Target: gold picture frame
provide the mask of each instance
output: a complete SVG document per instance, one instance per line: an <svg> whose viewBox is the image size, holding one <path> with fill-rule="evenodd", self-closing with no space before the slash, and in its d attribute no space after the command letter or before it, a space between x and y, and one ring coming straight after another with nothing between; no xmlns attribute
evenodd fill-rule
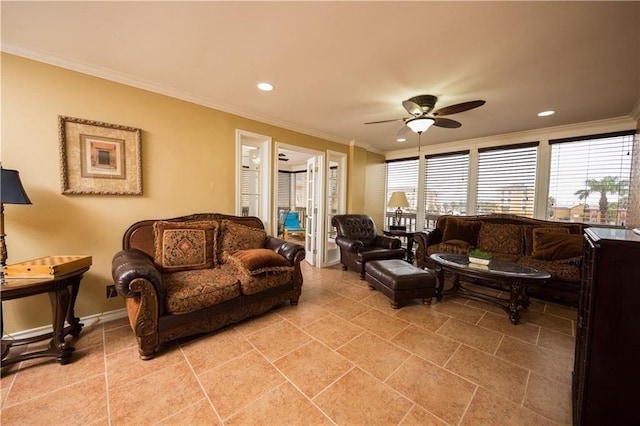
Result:
<svg viewBox="0 0 640 426"><path fill-rule="evenodd" d="M59 116L59 132L62 194L125 195L142 195L141 132L138 128L64 116Z"/></svg>

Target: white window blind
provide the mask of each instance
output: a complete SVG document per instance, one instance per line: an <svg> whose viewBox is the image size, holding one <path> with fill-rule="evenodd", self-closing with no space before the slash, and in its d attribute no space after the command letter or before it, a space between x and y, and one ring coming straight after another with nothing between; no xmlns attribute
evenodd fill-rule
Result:
<svg viewBox="0 0 640 426"><path fill-rule="evenodd" d="M409 207L401 209L405 212L415 213L417 210L417 203L418 173L419 168L418 157L407 159L387 161L386 166L386 201L390 200L392 192L401 191L405 192L409 203ZM387 211L391 212L396 210L397 206L393 207L387 207Z"/></svg>
<svg viewBox="0 0 640 426"><path fill-rule="evenodd" d="M517 145L498 147L479 150L478 167L477 200L476 214L482 214L499 213L533 217L534 198L536 177L537 150L538 142Z"/></svg>
<svg viewBox="0 0 640 426"><path fill-rule="evenodd" d="M426 163L424 193L425 211L425 228L429 228L437 217L443 214L450 214L463 215L467 214L467 203L469 156L469 151L426 156Z"/></svg>
<svg viewBox="0 0 640 426"><path fill-rule="evenodd" d="M591 223L624 226L626 219L628 204L628 193L631 170L634 131L630 131L575 138L551 140L551 166L547 215L553 220Z"/></svg>
<svg viewBox="0 0 640 426"><path fill-rule="evenodd" d="M278 195L277 204L278 208L285 208L290 209L291 205L291 173L279 171L278 174Z"/></svg>

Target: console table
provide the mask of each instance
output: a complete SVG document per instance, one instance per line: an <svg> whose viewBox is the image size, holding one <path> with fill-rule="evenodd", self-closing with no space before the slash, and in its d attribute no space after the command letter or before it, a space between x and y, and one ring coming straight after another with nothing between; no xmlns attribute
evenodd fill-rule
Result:
<svg viewBox="0 0 640 426"><path fill-rule="evenodd" d="M90 268L86 266L77 270L49 278L8 278L6 284L0 288L1 302L48 292L51 304L53 332L22 339L1 338L2 364L3 366L38 357L55 357L58 362L63 365L69 363L74 349L70 344L65 342L65 336L70 335L77 337L81 331L83 325L74 313L74 306L82 276ZM12 347L25 345L46 339L52 339L47 349L30 352L10 357L10 351ZM0 309L0 327L3 333L2 313ZM65 320L69 324L65 327Z"/></svg>

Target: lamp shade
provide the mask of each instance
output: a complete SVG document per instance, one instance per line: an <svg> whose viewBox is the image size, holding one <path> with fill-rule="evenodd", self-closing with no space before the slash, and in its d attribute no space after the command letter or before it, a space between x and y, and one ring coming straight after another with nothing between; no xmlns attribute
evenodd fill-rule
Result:
<svg viewBox="0 0 640 426"><path fill-rule="evenodd" d="M419 134L425 131L431 127L435 123L435 119L430 117L416 117L418 118L413 118L407 121L406 124L412 131Z"/></svg>
<svg viewBox="0 0 640 426"><path fill-rule="evenodd" d="M392 193L391 197L388 202L388 207L409 207L409 203L407 198L405 192L399 191Z"/></svg>
<svg viewBox="0 0 640 426"><path fill-rule="evenodd" d="M32 204L28 197L21 182L18 171L14 170L0 168L0 203L5 204Z"/></svg>

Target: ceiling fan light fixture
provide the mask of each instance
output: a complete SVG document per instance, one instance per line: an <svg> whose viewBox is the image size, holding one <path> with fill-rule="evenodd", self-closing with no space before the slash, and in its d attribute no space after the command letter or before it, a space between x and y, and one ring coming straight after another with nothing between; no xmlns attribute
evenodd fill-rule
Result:
<svg viewBox="0 0 640 426"><path fill-rule="evenodd" d="M551 110L546 110L548 111L543 111L538 113L537 115L540 117L544 117L553 115L554 113L555 115L555 111Z"/></svg>
<svg viewBox="0 0 640 426"><path fill-rule="evenodd" d="M407 139L405 138L397 138L397 142L406 142Z"/></svg>
<svg viewBox="0 0 640 426"><path fill-rule="evenodd" d="M416 117L418 118L413 118L407 121L406 124L413 132L420 134L428 129L435 123L435 119L430 117Z"/></svg>
<svg viewBox="0 0 640 426"><path fill-rule="evenodd" d="M261 82L257 84L257 87L262 91L272 91L274 88L275 87L271 84L267 82Z"/></svg>

